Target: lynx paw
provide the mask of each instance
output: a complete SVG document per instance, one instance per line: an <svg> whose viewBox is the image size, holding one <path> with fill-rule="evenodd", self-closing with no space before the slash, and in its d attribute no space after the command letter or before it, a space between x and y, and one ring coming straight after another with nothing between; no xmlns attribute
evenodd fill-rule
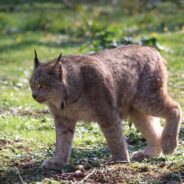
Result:
<svg viewBox="0 0 184 184"><path fill-rule="evenodd" d="M148 145L143 151L138 151L133 153L132 160L141 161L145 159L146 158L150 158L159 156L161 153L161 149L160 145L156 146L152 146Z"/></svg>
<svg viewBox="0 0 184 184"><path fill-rule="evenodd" d="M51 159L46 160L42 163L41 168L43 169L50 170L54 170L61 171L64 165L65 164L63 164L60 162L59 162L53 158Z"/></svg>
<svg viewBox="0 0 184 184"><path fill-rule="evenodd" d="M161 144L163 154L172 154L176 148L178 143L176 136L170 135L166 135L162 137Z"/></svg>
<svg viewBox="0 0 184 184"><path fill-rule="evenodd" d="M132 160L137 161L141 161L145 159L146 158L148 158L147 154L146 156L143 151L136 151L138 152L134 152L132 156Z"/></svg>

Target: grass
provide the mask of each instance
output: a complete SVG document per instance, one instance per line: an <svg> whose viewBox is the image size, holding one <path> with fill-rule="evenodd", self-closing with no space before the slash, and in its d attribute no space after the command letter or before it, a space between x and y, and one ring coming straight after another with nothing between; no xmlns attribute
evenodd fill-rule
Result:
<svg viewBox="0 0 184 184"><path fill-rule="evenodd" d="M166 58L168 62L167 66L169 71L169 89L171 96L181 104L182 110L184 110L184 58L184 24L183 5L178 6L177 4L170 2L161 3L150 9L144 6L144 13L130 4L126 4L127 8L129 5L129 11L125 10L120 2L119 7L112 8L110 3L103 4L103 1L89 5L85 3L77 4L71 8L66 8L63 4L47 2L41 3L33 1L31 4L26 3L14 5L12 11L9 11L12 5L3 1L4 3L0 8L0 62L1 66L0 73L0 164L0 183L20 183L21 177L25 183L34 183L38 182L47 183L64 183L83 180L85 176L89 176L88 181L92 183L171 183L179 183L184 182L184 123L183 119L180 135L180 143L177 151L172 156L162 156L158 158L145 160L142 162L134 162L127 164L105 164L111 155L105 143L104 138L97 124L84 124L80 121L76 130L70 162L64 169L65 173L47 172L41 170L40 165L43 160L52 156L54 151L55 135L52 118L45 107L38 104L32 100L31 93L28 82L33 66L33 50L36 48L40 59L44 61L57 57L61 51L64 55L71 54L80 54L105 48L113 47L119 44L128 43L139 43L146 44L158 47L162 55ZM130 156L135 151L145 146L145 141L139 133L125 122L124 129L129 145Z"/></svg>

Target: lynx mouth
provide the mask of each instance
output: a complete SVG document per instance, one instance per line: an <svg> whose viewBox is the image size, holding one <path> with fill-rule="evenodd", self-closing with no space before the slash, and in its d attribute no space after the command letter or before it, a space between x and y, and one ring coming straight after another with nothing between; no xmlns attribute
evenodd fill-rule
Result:
<svg viewBox="0 0 184 184"><path fill-rule="evenodd" d="M40 103L43 103L47 101L47 99L43 98L37 98L36 101Z"/></svg>

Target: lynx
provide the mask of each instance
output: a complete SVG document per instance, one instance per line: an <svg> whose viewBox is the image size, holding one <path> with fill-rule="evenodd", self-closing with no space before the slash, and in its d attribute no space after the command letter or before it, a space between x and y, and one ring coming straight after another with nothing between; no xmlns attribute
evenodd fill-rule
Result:
<svg viewBox="0 0 184 184"><path fill-rule="evenodd" d="M76 123L79 119L85 122L97 122L99 125L106 139L107 144L112 154L112 160L120 160L129 162L130 160L125 139L122 132L121 120L124 120L129 117L133 120L135 126L143 135L148 143L147 147L143 150L134 153L131 159L141 160L148 157L155 157L161 154L172 154L177 146L180 125L181 113L179 104L170 97L167 90L167 74L165 61L161 56L158 51L150 47L134 45L128 45L91 54L70 56L62 56L46 63L40 63L35 50L34 69L30 81L30 85L32 92L32 96L37 102L48 105L55 122L56 136L56 147L54 157L42 163L42 168L49 169L61 169L67 162L70 154L72 141ZM162 129L157 117L166 119L165 125Z"/></svg>

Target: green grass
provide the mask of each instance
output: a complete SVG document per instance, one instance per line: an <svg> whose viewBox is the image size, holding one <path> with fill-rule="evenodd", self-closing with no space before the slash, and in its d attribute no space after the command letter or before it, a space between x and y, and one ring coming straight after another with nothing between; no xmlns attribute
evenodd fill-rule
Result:
<svg viewBox="0 0 184 184"><path fill-rule="evenodd" d="M180 136L180 143L177 151L172 156L162 156L158 158L145 160L142 162L133 162L129 164L118 164L106 165L105 162L110 158L110 154L105 142L105 140L97 124L84 124L80 121L77 127L74 139L73 149L69 164L63 169L70 175L52 172L47 173L40 169L41 162L45 159L51 157L54 152L55 136L53 120L46 108L33 101L28 83L33 67L33 52L36 48L42 62L58 57L61 52L65 55L72 54L80 54L101 49L113 47L117 44L130 43L140 43L158 47L161 53L167 60L167 66L169 73L169 80L168 85L171 96L181 104L182 110L184 110L184 24L184 14L183 16L184 5L179 5L171 2L159 3L156 7L151 9L144 7L144 11L132 3L120 4L119 7L113 8L110 3L103 3L103 1L89 5L85 3L77 4L71 8L67 8L62 4L48 2L46 3L39 3L34 1L29 4L25 3L23 4L17 3L14 7L12 11L4 11L4 8L8 10L13 5L2 0L3 4L0 8L0 110L0 183L8 182L13 183L20 182L20 177L17 173L18 169L24 182L31 183L39 182L46 183L65 183L76 180L81 180L92 171L91 182L107 183L112 181L116 181L120 183L129 183L131 177L131 183L178 183L184 180L184 123L183 118ZM124 126L124 131L129 143L129 148L130 156L135 151L144 147L146 143L140 134L126 122ZM124 7L129 7L128 12Z"/></svg>

